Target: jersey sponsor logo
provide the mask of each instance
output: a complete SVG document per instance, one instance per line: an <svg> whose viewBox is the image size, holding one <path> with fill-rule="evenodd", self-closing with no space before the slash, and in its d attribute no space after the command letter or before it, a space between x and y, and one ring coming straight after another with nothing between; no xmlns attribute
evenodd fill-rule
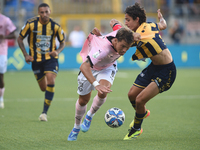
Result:
<svg viewBox="0 0 200 150"><path fill-rule="evenodd" d="M101 51L99 49L99 51L93 54L93 58L96 58L100 55Z"/></svg>
<svg viewBox="0 0 200 150"><path fill-rule="evenodd" d="M36 47L41 49L43 52L50 48L50 42L48 41L39 41L41 42L36 42Z"/></svg>
<svg viewBox="0 0 200 150"><path fill-rule="evenodd" d="M45 35L38 35L36 36L37 40L45 40L48 41L46 40L50 41L51 40L51 36Z"/></svg>
<svg viewBox="0 0 200 150"><path fill-rule="evenodd" d="M41 33L41 31L34 31L34 30L31 32L36 33Z"/></svg>
<svg viewBox="0 0 200 150"><path fill-rule="evenodd" d="M35 43L37 48L41 49L41 51L37 50L38 53L44 54L50 51L49 50L51 43L50 45L51 36L41 35L37 35L36 37L38 42Z"/></svg>
<svg viewBox="0 0 200 150"><path fill-rule="evenodd" d="M37 53L41 54L45 54L51 51L48 50L46 51L40 51L36 50Z"/></svg>

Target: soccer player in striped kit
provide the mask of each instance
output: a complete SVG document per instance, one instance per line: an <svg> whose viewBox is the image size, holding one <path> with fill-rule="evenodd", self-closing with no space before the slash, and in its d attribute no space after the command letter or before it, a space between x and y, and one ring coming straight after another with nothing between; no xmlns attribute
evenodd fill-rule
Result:
<svg viewBox="0 0 200 150"><path fill-rule="evenodd" d="M53 20L49 17L51 12L50 8L49 8L48 4L44 3L43 3L39 5L38 10L39 17L35 17L28 20L25 25L21 28L20 34L17 40L25 58L25 61L28 63L32 62L32 69L41 90L45 92L44 105L42 113L39 117L40 122L41 121L47 121L47 112L53 99L55 88L55 79L57 75L58 71L58 54L64 49L65 45L64 40L65 42L65 38L64 33L59 24L58 24ZM23 40L28 34L29 52L29 54L27 53L24 45ZM56 36L61 45L56 50Z"/></svg>
<svg viewBox="0 0 200 150"><path fill-rule="evenodd" d="M145 60L145 58L151 58L151 64L144 69L137 77L135 81L130 89L128 93L129 100L136 111L134 119L130 124L130 129L128 134L124 138L124 140L129 140L137 138L144 131L141 127L144 118L148 117L150 115L150 111L145 107L146 103L158 94L170 89L174 82L176 77L176 67L173 60L171 53L162 39L159 33L160 30L164 30L167 26L166 22L161 13L159 8L158 12L157 10L159 22L158 23L150 22L146 22L146 14L144 9L138 4L140 3L135 3L135 4L126 8L125 13L125 25L134 32L141 34L141 40L139 40L132 45L137 47L136 52L132 56L132 60ZM121 28L121 23L114 19L113 19L110 24L113 30Z"/></svg>

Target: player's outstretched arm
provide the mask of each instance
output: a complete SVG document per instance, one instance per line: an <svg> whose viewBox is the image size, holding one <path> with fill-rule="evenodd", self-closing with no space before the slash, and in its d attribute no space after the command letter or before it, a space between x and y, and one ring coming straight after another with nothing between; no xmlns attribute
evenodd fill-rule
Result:
<svg viewBox="0 0 200 150"><path fill-rule="evenodd" d="M91 65L88 59L86 61L81 64L80 69L81 71L87 79L95 88L98 92L102 94L105 93L109 93L113 91L109 88L103 85L100 85L93 75L91 69Z"/></svg>
<svg viewBox="0 0 200 150"><path fill-rule="evenodd" d="M164 18L163 17L161 11L160 13L160 9L157 10L158 16L158 18L160 22L158 24L159 29L161 30L165 30L167 28L167 24Z"/></svg>

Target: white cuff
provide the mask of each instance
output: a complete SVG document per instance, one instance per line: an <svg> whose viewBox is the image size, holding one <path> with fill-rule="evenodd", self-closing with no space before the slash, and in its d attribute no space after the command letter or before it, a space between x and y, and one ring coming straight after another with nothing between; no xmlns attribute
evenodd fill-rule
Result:
<svg viewBox="0 0 200 150"><path fill-rule="evenodd" d="M100 85L98 81L95 81L91 84L95 87L97 86Z"/></svg>

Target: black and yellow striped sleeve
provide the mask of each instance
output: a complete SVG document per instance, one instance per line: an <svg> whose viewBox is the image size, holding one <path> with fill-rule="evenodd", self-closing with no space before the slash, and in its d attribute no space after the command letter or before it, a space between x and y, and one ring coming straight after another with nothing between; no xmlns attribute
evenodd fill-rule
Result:
<svg viewBox="0 0 200 150"><path fill-rule="evenodd" d="M26 23L22 28L19 35L20 35L20 37L24 39L30 32L30 26L29 22L26 22Z"/></svg>
<svg viewBox="0 0 200 150"><path fill-rule="evenodd" d="M64 32L60 26L58 26L57 34L56 35L58 39L59 42L63 42L65 39L65 37Z"/></svg>

